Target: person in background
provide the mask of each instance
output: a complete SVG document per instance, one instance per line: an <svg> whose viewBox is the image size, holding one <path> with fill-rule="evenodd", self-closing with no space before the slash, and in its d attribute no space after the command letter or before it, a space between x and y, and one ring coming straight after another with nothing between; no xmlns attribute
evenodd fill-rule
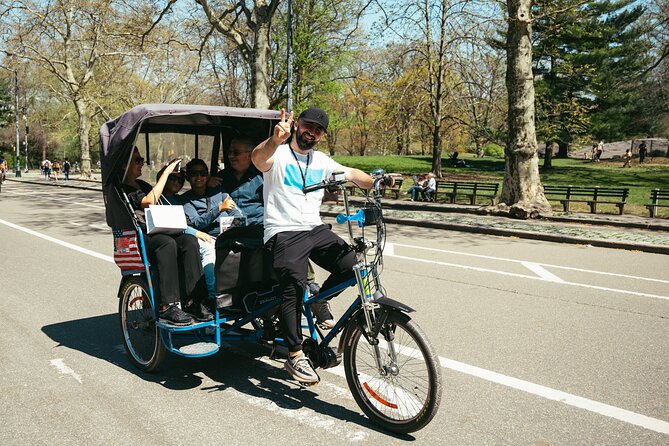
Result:
<svg viewBox="0 0 669 446"><path fill-rule="evenodd" d="M600 162L604 149L604 142L602 139L597 146L596 157L595 162Z"/></svg>
<svg viewBox="0 0 669 446"><path fill-rule="evenodd" d="M642 141L638 148L639 154L639 163L644 163L647 155L647 147L645 141Z"/></svg>
<svg viewBox="0 0 669 446"><path fill-rule="evenodd" d="M631 148L628 148L625 153L623 157L624 163L622 167L630 167L631 169L631 163L632 157L633 157Z"/></svg>
<svg viewBox="0 0 669 446"><path fill-rule="evenodd" d="M53 164L53 171L56 183L58 180L58 175L60 171L61 165L60 167L60 162L57 160L55 160Z"/></svg>
<svg viewBox="0 0 669 446"><path fill-rule="evenodd" d="M413 185L407 190L407 194L411 195L411 201L417 201L422 193L424 189L427 185L427 175L413 175Z"/></svg>
<svg viewBox="0 0 669 446"><path fill-rule="evenodd" d="M63 170L65 181L69 181L69 176L71 168L71 165L67 158L65 158L63 165Z"/></svg>

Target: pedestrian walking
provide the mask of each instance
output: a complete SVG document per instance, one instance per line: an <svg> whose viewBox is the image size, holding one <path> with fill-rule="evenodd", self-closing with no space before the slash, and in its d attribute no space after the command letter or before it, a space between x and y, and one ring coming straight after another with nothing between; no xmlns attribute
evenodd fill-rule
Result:
<svg viewBox="0 0 669 446"><path fill-rule="evenodd" d="M623 157L624 163L622 167L631 167L632 152L631 148L628 148L626 151L624 156Z"/></svg>
<svg viewBox="0 0 669 446"><path fill-rule="evenodd" d="M65 181L69 181L69 176L71 168L71 165L67 158L65 158L63 165L63 170Z"/></svg>
<svg viewBox="0 0 669 446"><path fill-rule="evenodd" d="M644 163L647 153L647 147L645 141L642 141L638 148L639 154L639 163Z"/></svg>

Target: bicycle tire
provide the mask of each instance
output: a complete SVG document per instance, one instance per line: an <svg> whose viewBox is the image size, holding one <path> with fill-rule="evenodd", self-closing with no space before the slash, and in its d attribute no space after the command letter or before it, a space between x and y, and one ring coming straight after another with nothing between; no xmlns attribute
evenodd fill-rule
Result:
<svg viewBox="0 0 669 446"><path fill-rule="evenodd" d="M420 327L404 314L397 311L391 311L378 337L381 344L382 353L389 352L387 342L392 341L398 357L397 372L384 375L380 373L376 364L376 355L357 324L351 323L345 332L343 359L347 382L355 401L366 415L374 422L386 430L398 433L409 433L422 429L435 417L440 404L442 391L441 372L436 353ZM383 366L391 365L390 355L383 354ZM393 333L392 340L388 333Z"/></svg>
<svg viewBox="0 0 669 446"><path fill-rule="evenodd" d="M119 318L124 346L125 350L134 366L145 372L153 372L158 370L164 361L168 353L162 342L160 331L156 324L155 313L151 303L147 281L141 277L131 277L122 287L119 302Z"/></svg>

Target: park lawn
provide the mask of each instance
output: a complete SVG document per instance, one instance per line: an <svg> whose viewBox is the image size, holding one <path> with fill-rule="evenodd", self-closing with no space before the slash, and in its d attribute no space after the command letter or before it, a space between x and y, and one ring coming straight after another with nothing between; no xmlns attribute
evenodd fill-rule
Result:
<svg viewBox="0 0 669 446"><path fill-rule="evenodd" d="M631 190L624 213L647 216L648 212L644 206L649 203L650 190L656 188L669 188L669 162L656 159L641 166L636 158L632 163L632 168L622 168L622 161L616 160L594 163L588 160L572 159L553 159L553 170L541 172L542 184L559 185L619 187L626 187ZM342 164L369 172L382 167L387 173L402 173L405 177L403 191L411 186L410 175L429 172L431 168L431 156L404 156L390 155L388 156L333 156L334 159ZM465 153L461 158L471 167L453 168L450 159L442 159L442 171L445 178L453 180L495 181L502 184L504 173L504 160L500 158L477 158ZM602 211L608 213L617 213L617 207L604 205ZM587 211L587 206L576 204L575 210ZM560 209L560 202L553 202L554 209ZM666 211L660 215L667 215Z"/></svg>

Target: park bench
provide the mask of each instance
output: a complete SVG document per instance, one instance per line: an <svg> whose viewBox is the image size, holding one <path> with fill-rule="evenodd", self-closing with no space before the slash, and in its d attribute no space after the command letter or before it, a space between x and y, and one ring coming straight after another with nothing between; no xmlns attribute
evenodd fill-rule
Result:
<svg viewBox="0 0 669 446"><path fill-rule="evenodd" d="M564 212L569 212L571 203L580 202L587 203L590 208L591 213L597 213L597 204L612 204L618 207L619 212L622 216L626 200L629 194L629 188L595 187L571 186L562 186L544 185L544 194L548 200L553 200L560 201L563 207Z"/></svg>
<svg viewBox="0 0 669 446"><path fill-rule="evenodd" d="M652 218L656 217L658 207L669 207L669 189L652 189L650 199L651 203L646 206L650 213L650 217ZM661 201L666 204L660 204Z"/></svg>
<svg viewBox="0 0 669 446"><path fill-rule="evenodd" d="M482 196L491 199L492 205L496 204L499 183L468 181L455 181L437 180L437 185L435 195L436 200L442 195L449 199L449 203L456 203L457 196L466 196L469 200L469 204L475 205L478 197Z"/></svg>
<svg viewBox="0 0 669 446"><path fill-rule="evenodd" d="M403 180L401 177L395 177L395 182L392 188L386 188L382 189L382 196L384 197L386 196L386 192L390 192L395 199L399 199L400 197ZM356 195L357 192L363 195L367 195L367 191L359 188L356 185L350 184L345 187L349 195L352 196Z"/></svg>

